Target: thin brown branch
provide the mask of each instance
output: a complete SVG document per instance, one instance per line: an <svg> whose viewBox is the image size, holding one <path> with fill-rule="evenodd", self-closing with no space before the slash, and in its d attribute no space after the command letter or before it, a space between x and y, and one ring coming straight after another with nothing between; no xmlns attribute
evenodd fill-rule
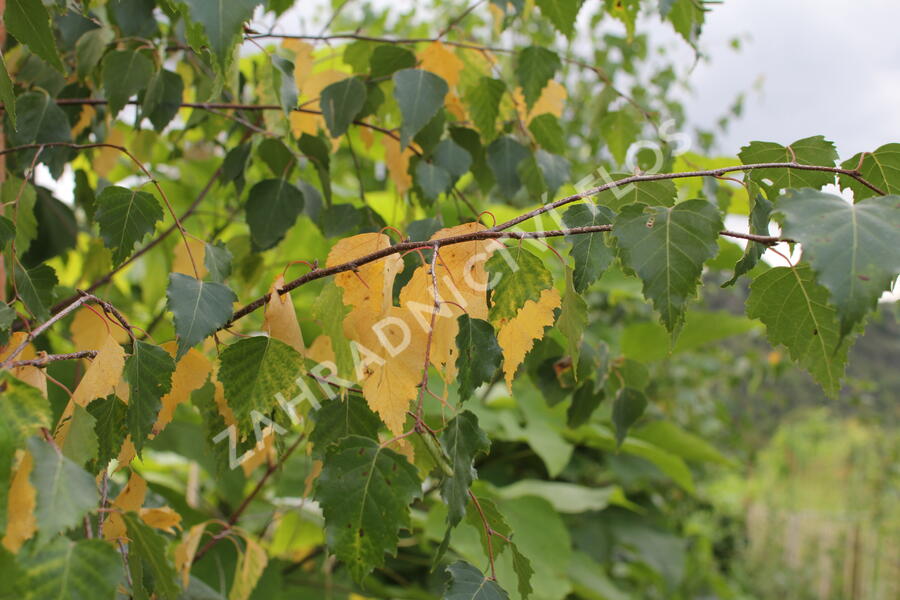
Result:
<svg viewBox="0 0 900 600"><path fill-rule="evenodd" d="M858 171L843 168L792 163L756 163L745 165L738 165L716 169L674 173L635 175L605 184L552 202L486 230L427 242L405 241L345 263L325 268L317 268L289 282L277 292L283 294L312 281L344 272L357 270L360 266L386 257L393 254L432 246L439 247L473 241L491 239L534 239L610 231L613 226L603 225L557 230L529 232L506 231L520 223L573 202L584 200L613 188L633 183L694 177L718 177L727 173L766 168L786 168L842 174L853 178L882 196L884 192L863 178ZM793 240L727 231L722 231L721 235L772 245L781 241ZM226 327L263 306L269 299L268 293L236 311Z"/></svg>
<svg viewBox="0 0 900 600"><path fill-rule="evenodd" d="M491 527L481 506L475 494L471 490L467 490L468 494L479 514L484 531L487 545L488 555L491 573L490 579L496 581L496 573L494 561L494 556L492 538L495 533Z"/></svg>
<svg viewBox="0 0 900 600"><path fill-rule="evenodd" d="M25 366L33 366L39 368L47 367L52 362L68 360L74 360L86 358L92 359L97 356L97 351L93 350L87 350L70 353L60 354L50 354L32 359L12 362L10 366L13 368Z"/></svg>

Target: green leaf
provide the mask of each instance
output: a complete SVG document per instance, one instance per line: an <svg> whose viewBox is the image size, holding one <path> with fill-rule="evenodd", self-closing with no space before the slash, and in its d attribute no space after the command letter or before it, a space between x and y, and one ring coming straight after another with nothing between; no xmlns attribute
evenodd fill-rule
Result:
<svg viewBox="0 0 900 600"><path fill-rule="evenodd" d="M365 401L359 395L349 394L346 399L335 398L323 404L321 408L314 413L315 427L311 433L309 440L313 447L313 456L320 458L326 454L330 446L351 435L378 440L378 432L381 427L382 423L379 417L371 411Z"/></svg>
<svg viewBox="0 0 900 600"><path fill-rule="evenodd" d="M450 579L447 583L447 588L443 596L444 600L508 600L509 596L495 581L491 580L482 572L468 563L461 561L457 561L447 567L446 571L450 574Z"/></svg>
<svg viewBox="0 0 900 600"><path fill-rule="evenodd" d="M67 435L60 449L65 456L81 467L90 461L96 459L98 450L98 439L95 430L96 419L82 406L75 405Z"/></svg>
<svg viewBox="0 0 900 600"><path fill-rule="evenodd" d="M17 315L15 310L10 306L0 301L0 347L4 346L8 343L11 326Z"/></svg>
<svg viewBox="0 0 900 600"><path fill-rule="evenodd" d="M612 422L615 428L616 442L620 448L628 432L628 430L644 413L647 406L647 399L640 390L629 387L624 387L619 389L614 400L612 410Z"/></svg>
<svg viewBox="0 0 900 600"><path fill-rule="evenodd" d="M45 320L49 318L50 314L49 310L53 299L53 290L58 282L54 269L48 265L42 264L30 269L25 270L17 260L14 269L14 278L18 295L30 313L40 320Z"/></svg>
<svg viewBox="0 0 900 600"><path fill-rule="evenodd" d="M349 126L361 111L365 103L367 95L366 87L357 77L351 77L332 84L323 89L321 93L320 102L322 113L332 137L337 138L345 134Z"/></svg>
<svg viewBox="0 0 900 600"><path fill-rule="evenodd" d="M47 541L75 526L80 525L85 514L97 508L99 500L99 495L94 478L77 464L60 453L54 446L35 437L31 437L27 444L34 461L30 479L36 491L36 502L35 515L39 529L40 540Z"/></svg>
<svg viewBox="0 0 900 600"><path fill-rule="evenodd" d="M859 167L860 174L864 179L880 189L887 194L900 194L900 143L889 143L880 147L873 152L858 153L843 163L841 167L845 169L854 170ZM845 175L839 175L839 181L842 187L851 189L854 193L854 198L857 202L865 198L877 195L875 191L865 186L856 180Z"/></svg>
<svg viewBox="0 0 900 600"><path fill-rule="evenodd" d="M430 163L424 160L420 160L416 166L415 171L415 182L421 189L425 200L433 201L438 198L440 194L445 192L451 187L451 174L445 169L435 164Z"/></svg>
<svg viewBox="0 0 900 600"><path fill-rule="evenodd" d="M531 109L540 96L543 89L561 67L561 62L557 54L546 48L539 46L530 46L525 48L518 54L515 73L517 80L523 91L523 95L528 109Z"/></svg>
<svg viewBox="0 0 900 600"><path fill-rule="evenodd" d="M212 244L206 243L205 250L204 265L208 271L210 279L215 282L222 283L231 274L233 255L221 241Z"/></svg>
<svg viewBox="0 0 900 600"><path fill-rule="evenodd" d="M268 167L276 177L287 178L291 170L296 163L296 159L294 155L280 139L270 137L259 143L256 150L257 154Z"/></svg>
<svg viewBox="0 0 900 600"><path fill-rule="evenodd" d="M547 188L547 201L556 194L557 190L569 180L570 174L570 168L569 161L564 157L550 153L542 149L538 149L534 154L536 163Z"/></svg>
<svg viewBox="0 0 900 600"><path fill-rule="evenodd" d="M37 434L40 428L50 428L51 406L38 389L19 380L9 375L3 374L0 378L0 421L14 446L20 446L24 440L33 435Z"/></svg>
<svg viewBox="0 0 900 600"><path fill-rule="evenodd" d="M559 330L567 339L567 349L573 365L577 365L579 361L581 344L583 333L588 323L588 307L586 301L574 286L573 269L566 267L566 285L561 304L561 311L557 323ZM573 370L575 374L577 378L577 370Z"/></svg>
<svg viewBox="0 0 900 600"><path fill-rule="evenodd" d="M330 174L330 146L321 138L304 133L298 142L298 147L303 154L308 157L315 167L322 186L324 196L330 205L332 196Z"/></svg>
<svg viewBox="0 0 900 600"><path fill-rule="evenodd" d="M259 422L258 417L272 412L280 404L275 394L280 394L287 402L293 398L297 389L295 380L302 371L303 357L289 345L276 339L264 336L241 339L230 345L221 353L219 378L223 385L225 398L233 412L241 433L252 431Z"/></svg>
<svg viewBox="0 0 900 600"><path fill-rule="evenodd" d="M409 508L410 503L421 495L420 482L415 468L406 458L370 439L358 436L348 436L329 449L320 475L316 482L315 497L322 507L329 546L332 552L347 565L353 578L360 582L372 569L383 565L385 552L396 552L399 528L411 528Z"/></svg>
<svg viewBox="0 0 900 600"><path fill-rule="evenodd" d="M9 116L10 123L14 131L17 127L16 122L16 101L14 89L4 60L2 54L0 54L0 100Z"/></svg>
<svg viewBox="0 0 900 600"><path fill-rule="evenodd" d="M642 129L638 115L632 111L624 109L606 114L601 120L599 126L608 149L617 163L621 166L626 161L628 149L636 140Z"/></svg>
<svg viewBox="0 0 900 600"><path fill-rule="evenodd" d="M162 131L172 120L177 114L181 106L184 89L184 84L181 76L176 73L161 68L150 80L143 98L142 108L157 131Z"/></svg>
<svg viewBox="0 0 900 600"><path fill-rule="evenodd" d="M725 456L711 444L702 438L687 431L670 421L654 421L630 433L633 437L647 441L658 447L690 461L716 463L728 466L735 466L735 462Z"/></svg>
<svg viewBox="0 0 900 600"><path fill-rule="evenodd" d="M128 410L127 405L114 395L92 401L87 407L87 411L95 420L94 430L98 444L97 451L97 469L90 469L95 472L106 467L110 460L117 457L128 431L126 422Z"/></svg>
<svg viewBox="0 0 900 600"><path fill-rule="evenodd" d="M114 547L106 541L86 539L75 541L62 537L57 537L31 555L24 555L20 560L28 575L28 599L39 599L93 600L100 599L111 600L116 597L116 589L123 581L122 559Z"/></svg>
<svg viewBox="0 0 900 600"><path fill-rule="evenodd" d="M30 50L60 72L65 74L65 67L61 59L50 25L50 15L41 0L7 0L3 20L7 31L11 34L20 42L28 46Z"/></svg>
<svg viewBox="0 0 900 600"><path fill-rule="evenodd" d="M102 62L102 72L103 86L111 115L116 115L126 104L130 97L145 89L154 72L154 66L152 60L139 51L131 50L120 50L107 53Z"/></svg>
<svg viewBox="0 0 900 600"><path fill-rule="evenodd" d="M699 37L705 19L704 12L705 8L702 3L698 4L695 0L670 0L667 11L662 11L665 17L671 22L673 27L689 44L694 45Z"/></svg>
<svg viewBox="0 0 900 600"><path fill-rule="evenodd" d="M384 78L392 75L396 72L402 69L410 69L416 66L416 58L413 53L406 49L393 44L378 45L373 51L369 60L371 78Z"/></svg>
<svg viewBox="0 0 900 600"><path fill-rule="evenodd" d="M599 278L608 267L614 257L614 251L606 243L607 234L603 232L596 233L568 234L565 239L572 245L571 253L575 263L573 277L574 289L581 294L594 282ZM607 207L588 203L573 206L566 210L563 216L563 223L567 229L604 225L611 225L616 215Z"/></svg>
<svg viewBox="0 0 900 600"><path fill-rule="evenodd" d="M829 396L836 397L839 391L849 344L840 334L840 327L835 310L828 305L828 291L815 281L812 270L806 264L794 267L779 267L771 269L753 280L746 306L748 317L758 318L766 325L768 338L773 345L784 344L793 360L808 370Z"/></svg>
<svg viewBox="0 0 900 600"><path fill-rule="evenodd" d="M109 44L113 42L115 38L115 34L110 28L104 27L99 27L86 32L77 40L75 52L78 78L83 80L93 73L106 51Z"/></svg>
<svg viewBox="0 0 900 600"><path fill-rule="evenodd" d="M833 143L820 136L815 136L795 141L785 148L778 143L755 141L741 148L738 156L743 164L778 162L796 162L802 164L833 167L838 157ZM833 182L835 177L833 173L782 168L784 169L755 169L747 173L748 179L757 182L771 181L775 189L811 187L818 188Z"/></svg>
<svg viewBox="0 0 900 600"><path fill-rule="evenodd" d="M571 428L576 428L588 422L596 409L600 406L605 397L604 389L595 390L595 385L592 380L588 380L578 387L572 396L572 400L567 412L567 425Z"/></svg>
<svg viewBox="0 0 900 600"><path fill-rule="evenodd" d="M614 211L618 211L626 205L638 202L651 206L671 206L675 203L677 192L673 180L660 180L632 183L613 187L597 195L595 200L596 204L607 207ZM629 177L628 173L612 173L596 184L603 184L603 185Z"/></svg>
<svg viewBox="0 0 900 600"><path fill-rule="evenodd" d="M402 122L400 130L402 148L406 147L411 139L429 122L443 105L448 89L447 83L440 77L427 71L416 69L403 69L393 74L394 89L394 95L399 105L402 117Z"/></svg>
<svg viewBox="0 0 900 600"><path fill-rule="evenodd" d="M16 235L15 226L12 221L11 221L5 217L0 216L0 249L5 249L6 244L11 240L15 239Z"/></svg>
<svg viewBox="0 0 900 600"><path fill-rule="evenodd" d="M285 115L289 117L294 108L296 108L298 103L298 89L294 77L294 62L274 54L271 55L272 75L274 90L278 98Z"/></svg>
<svg viewBox="0 0 900 600"><path fill-rule="evenodd" d="M551 21L556 29L568 38L572 38L575 30L575 24L578 13L583 3L583 0L536 0L536 4L541 10L542 15Z"/></svg>
<svg viewBox="0 0 900 600"><path fill-rule="evenodd" d="M98 197L95 218L100 228L100 232L106 246L112 250L112 257L114 264L119 265L133 253L134 246L155 230L156 223L163 219L163 211L155 197L149 193L116 186L107 186Z"/></svg>
<svg viewBox="0 0 900 600"><path fill-rule="evenodd" d="M472 165L472 157L470 153L452 139L447 138L441 141L435 148L433 154L434 164L446 170L455 180L468 172Z"/></svg>
<svg viewBox="0 0 900 600"><path fill-rule="evenodd" d="M334 353L338 376L344 378L353 378L354 364L353 357L349 342L344 334L343 323L344 317L352 310L343 303L343 289L332 281L328 281L312 304L312 316L321 325L323 333L331 339L332 349Z"/></svg>
<svg viewBox="0 0 900 600"><path fill-rule="evenodd" d="M506 90L506 86L503 81L486 76L482 76L474 85L468 88L464 95L464 100L468 108L468 112L475 126L481 133L485 140L492 140L496 133L496 120L500 111L500 102Z"/></svg>
<svg viewBox="0 0 900 600"><path fill-rule="evenodd" d="M176 570L166 555L166 540L147 525L134 513L123 514L129 540L129 553L141 559L142 563L148 565L153 576L154 590L160 598L173 600L180 597L181 591Z"/></svg>
<svg viewBox="0 0 900 600"><path fill-rule="evenodd" d="M18 96L16 101L17 129L13 132L9 132L10 146L63 142L68 143L72 141L69 121L65 113L48 94L40 92L27 92ZM60 175L70 155L69 148L51 148L43 149L39 157L39 162L47 165L55 178ZM37 150L33 149L18 153L18 157L26 166L34 160Z"/></svg>
<svg viewBox="0 0 900 600"><path fill-rule="evenodd" d="M447 424L440 437L441 446L450 460L454 476L445 477L441 485L441 497L448 506L448 524L452 527L457 525L465 515L469 488L477 475L474 465L474 460L478 454L487 453L490 448L490 441L484 431L479 427L477 417L469 411L462 411Z"/></svg>
<svg viewBox="0 0 900 600"><path fill-rule="evenodd" d="M783 235L800 242L803 249L803 258L808 261L816 273L818 282L830 292L830 304L836 308L841 325L840 330L841 336L848 334L876 305L882 293L890 288L900 271L900 196L887 196L870 198L851 204L839 196L809 189L793 190L779 200L775 214L782 217Z"/></svg>
<svg viewBox="0 0 900 600"><path fill-rule="evenodd" d="M520 163L531 156L529 150L510 136L502 136L491 143L487 149L487 162L496 179L501 194L509 199L517 193L522 185L518 169Z"/></svg>
<svg viewBox="0 0 900 600"><path fill-rule="evenodd" d="M237 301L236 295L227 287L221 284L200 281L192 277L178 273L170 273L167 293L167 307L174 314L175 329L178 339L177 361L192 347L228 323L232 315L232 304Z"/></svg>
<svg viewBox="0 0 900 600"><path fill-rule="evenodd" d="M261 250L267 250L278 244L303 211L304 199L302 192L296 187L284 179L267 179L256 184L250 190L246 206L246 218L254 245Z"/></svg>
<svg viewBox="0 0 900 600"><path fill-rule="evenodd" d="M458 349L456 364L458 370L459 396L461 403L470 398L474 392L481 384L490 382L493 378L502 361L502 352L497 341L493 327L486 321L471 317L467 314L462 314L458 319L458 333L456 339L456 345Z"/></svg>
<svg viewBox="0 0 900 600"><path fill-rule="evenodd" d="M720 213L713 205L703 200L696 199L683 202L673 207L648 207L642 204L629 205L622 209L615 222L613 232L618 244L623 262L637 273L643 282L643 293L660 313L662 321L670 333L676 334L682 325L687 304L696 293L704 263L718 252L717 237L723 226Z"/></svg>
<svg viewBox="0 0 900 600"><path fill-rule="evenodd" d="M242 24L250 19L256 6L262 3L262 0L180 0L187 4L191 20L201 26L204 33L209 42L209 46L221 66L226 66L231 62L234 48L240 37Z"/></svg>
<svg viewBox="0 0 900 600"><path fill-rule="evenodd" d="M136 339L133 346L132 355L125 361L124 374L129 386L129 398L127 414L128 431L136 449L140 455L145 440L151 432L161 407L161 398L171 390L172 378L175 368L175 361L163 348Z"/></svg>
<svg viewBox="0 0 900 600"><path fill-rule="evenodd" d="M761 194L757 192L750 212L749 223L749 230L751 234L760 235L769 235L769 222L773 204ZM750 271L755 267L768 247L763 244L748 242L742 257L735 265L733 277L721 285L722 288L734 285L740 276Z"/></svg>
<svg viewBox="0 0 900 600"><path fill-rule="evenodd" d="M489 287L492 291L489 319L494 324L512 319L529 300L537 302L540 298L542 292L553 285L553 277L541 259L520 245L493 254L484 265L489 277Z"/></svg>
<svg viewBox="0 0 900 600"><path fill-rule="evenodd" d="M565 135L557 117L549 113L544 113L534 118L529 125L529 130L541 147L555 154L562 154L566 152Z"/></svg>

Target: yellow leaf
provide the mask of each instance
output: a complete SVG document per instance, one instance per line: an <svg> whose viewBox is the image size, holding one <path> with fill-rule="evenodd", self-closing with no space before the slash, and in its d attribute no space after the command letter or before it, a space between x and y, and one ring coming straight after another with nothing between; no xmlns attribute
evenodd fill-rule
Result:
<svg viewBox="0 0 900 600"><path fill-rule="evenodd" d="M180 404L188 401L192 392L203 386L212 370L212 363L196 349L191 349L179 360L173 373L171 390L160 399L162 406L152 430L154 435L158 435L172 420L176 407ZM161 345L167 352L174 357L176 352L176 342L172 341Z"/></svg>
<svg viewBox="0 0 900 600"><path fill-rule="evenodd" d="M289 292L281 295L275 291L284 286L284 276L278 274L269 290L270 298L266 305L263 328L272 337L286 343L302 354L305 348L295 309Z"/></svg>
<svg viewBox="0 0 900 600"><path fill-rule="evenodd" d="M205 243L201 240L189 237L186 242L190 248L190 255L188 254L187 249L183 240L177 242L173 252L173 259L172 272L185 274L195 278L195 275L193 266L196 265L199 279L203 279L208 273L204 263L205 257ZM193 265L190 257L193 256Z"/></svg>
<svg viewBox="0 0 900 600"><path fill-rule="evenodd" d="M130 433L124 441L116 460L117 460L117 466L115 470L117 471L130 465L136 454L136 450L131 440Z"/></svg>
<svg viewBox="0 0 900 600"><path fill-rule="evenodd" d="M353 311L344 319L345 335L356 344L351 343L351 351L355 351L356 375L362 386L363 394L370 408L379 415L390 431L395 435L402 434L410 402L417 397L424 367L425 338L411 312L391 305L385 313L375 317L362 311Z"/></svg>
<svg viewBox="0 0 900 600"><path fill-rule="evenodd" d="M224 386L217 380L213 382L215 386L215 391L214 398L220 415L221 415L226 426L236 425L236 420L231 409L228 405L224 395Z"/></svg>
<svg viewBox="0 0 900 600"><path fill-rule="evenodd" d="M455 87L459 80L459 75L464 66L461 60L449 49L439 41L435 41L427 46L419 55L420 64L420 68L431 72L443 78L451 88Z"/></svg>
<svg viewBox="0 0 900 600"><path fill-rule="evenodd" d="M20 366L10 370L11 374L21 381L38 389L46 399L47 396L47 380L45 370L32 366ZM0 349L0 362L4 361L11 352L19 346L27 337L27 332L15 332L10 337L6 347ZM37 353L32 344L28 344L14 360L29 360L37 357Z"/></svg>
<svg viewBox="0 0 900 600"><path fill-rule="evenodd" d="M324 465L323 461L319 460L313 460L310 471L304 482L304 488L303 497L306 498L310 496L314 484L321 472Z"/></svg>
<svg viewBox="0 0 900 600"><path fill-rule="evenodd" d="M81 133L90 126L91 123L96 114L96 111L92 105L84 105L79 116L79 120L72 128L72 138L76 138Z"/></svg>
<svg viewBox="0 0 900 600"><path fill-rule="evenodd" d="M170 507L167 506L159 508L141 508L139 512L139 516L148 526L165 531L168 533L175 533L175 528L180 526L181 516Z"/></svg>
<svg viewBox="0 0 900 600"><path fill-rule="evenodd" d="M408 171L410 160L414 154L413 150L409 147L401 151L399 140L389 136L383 136L383 143L385 150L385 160L387 169L399 195L405 194L412 187L412 178Z"/></svg>
<svg viewBox="0 0 900 600"><path fill-rule="evenodd" d="M300 93L303 91L303 86L312 70L314 49L312 45L301 40L293 39L284 39L283 46L294 53L294 79Z"/></svg>
<svg viewBox="0 0 900 600"><path fill-rule="evenodd" d="M459 121L466 121L469 119L465 108L459 97L455 93L451 92L447 94L445 104L446 109Z"/></svg>
<svg viewBox="0 0 900 600"><path fill-rule="evenodd" d="M2 540L2 545L11 552L16 553L25 541L33 536L37 528L36 520L34 515L36 492L29 479L33 464L32 456L26 451L23 455L19 466L14 475L9 489L7 503L7 521L5 535Z"/></svg>
<svg viewBox="0 0 900 600"><path fill-rule="evenodd" d="M107 335L96 356L92 361L72 396L73 403L83 407L87 406L94 399L103 398L109 395L121 378L125 362L125 351L112 335Z"/></svg>
<svg viewBox="0 0 900 600"><path fill-rule="evenodd" d="M488 6L489 12L491 13L494 22L493 27L494 35L498 36L502 33L505 16L505 11L495 3L491 2Z"/></svg>
<svg viewBox="0 0 900 600"><path fill-rule="evenodd" d="M522 93L521 88L517 88L514 93L515 102L521 119L529 123L538 115L548 113L561 118L567 96L567 91L560 83L551 79L543 89L538 99L532 107L532 109L526 114L526 104Z"/></svg>
<svg viewBox="0 0 900 600"><path fill-rule="evenodd" d="M374 142L374 137L370 128L366 127L359 127L358 130L359 136L367 150L371 149Z"/></svg>
<svg viewBox="0 0 900 600"><path fill-rule="evenodd" d="M317 363L330 362L334 363L336 360L330 336L324 334L317 337L306 352L306 356Z"/></svg>
<svg viewBox="0 0 900 600"><path fill-rule="evenodd" d="M320 115L295 111L290 114L289 120L291 131L294 136L298 138L305 133L315 136L319 129L324 126L324 118Z"/></svg>
<svg viewBox="0 0 900 600"><path fill-rule="evenodd" d="M122 153L119 149L103 146L98 152L92 162L94 172L100 177L106 178L109 173L115 166ZM104 143L125 146L125 139L124 134L120 129L113 128Z"/></svg>
<svg viewBox="0 0 900 600"><path fill-rule="evenodd" d="M129 337L124 329L107 322L105 318L90 308L82 307L76 313L70 327L70 331L73 343L77 350L99 350L110 334L119 343L124 343Z"/></svg>
<svg viewBox="0 0 900 600"><path fill-rule="evenodd" d="M261 464L274 464L277 460L277 452L274 444L275 438L274 431L271 427L267 427L262 431L263 439L262 444L257 443L252 449L252 454L245 460L241 464L244 474L249 477Z"/></svg>
<svg viewBox="0 0 900 600"><path fill-rule="evenodd" d="M517 369L533 346L534 340L542 338L544 328L553 324L554 320L553 311L561 305L560 293L554 288L543 290L538 302L531 300L527 301L517 315L502 325L498 334L498 343L503 352L504 360L503 368L507 387L511 390L512 381Z"/></svg>
<svg viewBox="0 0 900 600"><path fill-rule="evenodd" d="M465 312L472 318L486 319L488 312L486 297L487 275L483 266L487 260L502 244L495 240L479 240L446 246L440 249L435 269L440 307L436 317L431 347L430 360L448 382L455 378L457 349L455 339L458 332L457 318ZM418 324L417 334L426 335L431 328L431 317L434 310L434 281L430 272L430 265L422 265L415 270L412 276L399 295L400 305L410 313ZM482 224L474 222L440 230L430 238L435 240L482 231L486 229Z"/></svg>
<svg viewBox="0 0 900 600"><path fill-rule="evenodd" d="M245 547L244 552L239 554L238 561L235 571L234 581L229 596L229 600L247 600L255 587L267 564L267 555L265 549L253 539L244 535Z"/></svg>
<svg viewBox="0 0 900 600"><path fill-rule="evenodd" d="M391 304L394 278L404 265L400 254L394 253L383 259L368 263L353 270L340 273L335 276L335 283L343 289L343 298L344 304L354 307L354 311L363 311L376 317L384 312ZM328 255L326 265L329 267L351 261L374 252L386 249L392 244L389 236L379 233L365 233L342 239L333 246Z"/></svg>
<svg viewBox="0 0 900 600"><path fill-rule="evenodd" d="M147 491L147 483L136 471L132 471L128 482L110 506L119 510L109 512L103 527L104 539L113 540L126 537L126 525L120 513L139 511L144 502Z"/></svg>
<svg viewBox="0 0 900 600"><path fill-rule="evenodd" d="M181 542L175 548L174 554L176 570L181 573L183 585L187 589L190 578L190 570L204 532L207 526L206 522L191 527L184 535Z"/></svg>

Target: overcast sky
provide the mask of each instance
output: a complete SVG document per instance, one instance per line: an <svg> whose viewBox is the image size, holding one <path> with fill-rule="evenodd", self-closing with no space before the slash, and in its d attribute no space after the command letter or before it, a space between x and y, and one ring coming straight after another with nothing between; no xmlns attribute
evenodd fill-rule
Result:
<svg viewBox="0 0 900 600"><path fill-rule="evenodd" d="M786 143L811 135L822 134L836 143L842 158L863 150L872 150L887 142L900 141L900 35L896 34L900 17L900 1L891 0L727 0L710 12L700 43L712 58L710 64L700 64L690 76L695 94L686 104L691 121L709 127L727 108L737 92L753 88L754 81L762 77L761 91L748 94L744 115L720 139L722 153L733 154L746 142L757 139ZM731 51L727 43L737 35L746 40L740 52Z"/></svg>

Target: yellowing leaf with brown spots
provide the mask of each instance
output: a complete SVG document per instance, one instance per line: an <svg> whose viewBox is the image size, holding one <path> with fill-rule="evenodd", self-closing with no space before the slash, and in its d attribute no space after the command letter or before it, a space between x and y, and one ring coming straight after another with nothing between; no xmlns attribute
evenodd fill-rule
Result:
<svg viewBox="0 0 900 600"><path fill-rule="evenodd" d="M243 535L245 544L244 551L239 554L234 576L234 581L229 596L229 600L247 600L254 589L267 564L267 555L265 549L247 534Z"/></svg>
<svg viewBox="0 0 900 600"><path fill-rule="evenodd" d="M269 300L266 305L265 309L263 329L272 337L287 344L302 354L305 347L295 309L289 292L282 295L276 291L284 286L284 275L278 275L269 290Z"/></svg>
<svg viewBox="0 0 900 600"><path fill-rule="evenodd" d="M439 41L435 41L428 45L419 55L420 64L419 68L429 71L443 78L451 88L456 86L459 81L459 76L464 66L461 60L446 46Z"/></svg>
<svg viewBox="0 0 900 600"><path fill-rule="evenodd" d="M110 394L121 379L125 361L125 350L115 339L112 335L107 335L96 356L91 363L72 395L72 403L84 407L97 398L104 398Z"/></svg>
<svg viewBox="0 0 900 600"><path fill-rule="evenodd" d="M179 273L202 279L206 276L208 272L205 266L205 248L206 244L201 240L187 237L187 247L182 239L176 245L173 252L173 259L172 272ZM194 265L196 265L198 276L195 276ZM190 255L189 255L186 247L190 248ZM190 261L193 256L193 263Z"/></svg>
<svg viewBox="0 0 900 600"><path fill-rule="evenodd" d="M36 531L37 525L34 513L36 502L36 492L30 481L30 475L33 465L32 456L26 451L23 455L20 463L12 479L7 498L7 521L5 535L2 540L2 545L11 552L16 553L21 547L24 542L32 537Z"/></svg>
<svg viewBox="0 0 900 600"><path fill-rule="evenodd" d="M161 398L162 406L152 430L154 435L158 435L171 421L177 406L188 401L192 392L203 386L212 370L212 363L196 349L190 349L177 363L172 378L172 386L169 392ZM175 341L163 343L162 347L174 357L176 353L177 345Z"/></svg>
<svg viewBox="0 0 900 600"><path fill-rule="evenodd" d="M175 528L180 526L181 516L170 507L167 506L158 508L141 508L139 512L139 516L148 526L165 531L168 533L175 533Z"/></svg>
<svg viewBox="0 0 900 600"><path fill-rule="evenodd" d="M455 338L458 332L457 318L465 312L472 318L486 319L488 312L486 297L487 274L484 265L487 260L502 244L495 240L478 240L440 247L435 268L438 298L441 302L436 318L431 347L430 360L448 382L455 378L457 350ZM410 280L400 292L400 305L410 313L418 325L415 334L427 337L434 308L434 281L430 272L430 265L422 265L415 270ZM430 238L435 240L482 231L486 229L482 224L474 222L440 230Z"/></svg>
<svg viewBox="0 0 900 600"><path fill-rule="evenodd" d="M503 352L504 360L503 369L507 386L510 390L517 369L533 346L535 340L543 337L544 328L554 324L554 310L560 306L561 302L560 293L554 288L543 290L538 302L531 300L527 301L517 315L502 325L498 334L498 343Z"/></svg>
<svg viewBox="0 0 900 600"><path fill-rule="evenodd" d="M126 537L126 526L121 514L128 512L137 512L143 504L147 493L147 483L136 471L132 471L129 481L112 503L110 507L118 510L107 513L108 517L104 524L103 531L104 539L113 540Z"/></svg>
<svg viewBox="0 0 900 600"><path fill-rule="evenodd" d="M183 586L187 588L190 578L190 570L204 532L207 526L206 522L191 527L184 535L181 542L175 547L174 556L176 570L181 574Z"/></svg>

